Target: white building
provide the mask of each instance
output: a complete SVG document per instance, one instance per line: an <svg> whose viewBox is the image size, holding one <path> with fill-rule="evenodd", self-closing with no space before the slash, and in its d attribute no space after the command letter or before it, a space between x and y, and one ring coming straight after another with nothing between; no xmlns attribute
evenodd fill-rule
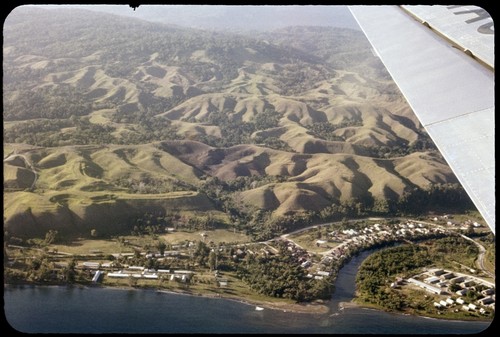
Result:
<svg viewBox="0 0 500 337"><path fill-rule="evenodd" d="M120 272L112 273L108 273L107 276L113 278L127 278L131 275L127 273L122 273L122 271L118 271Z"/></svg>
<svg viewBox="0 0 500 337"><path fill-rule="evenodd" d="M472 280L467 280L463 282L460 285L465 288L466 287L470 287L475 285L475 282Z"/></svg>
<svg viewBox="0 0 500 337"><path fill-rule="evenodd" d="M430 285L420 281L416 280L412 278L410 278L409 277L408 282L416 285L432 293L440 295L443 294L443 290L440 290L442 289Z"/></svg>
<svg viewBox="0 0 500 337"><path fill-rule="evenodd" d="M433 284L438 282L439 281L440 281L439 277L434 276L430 276L432 277L429 277L425 279L424 280L425 283Z"/></svg>
<svg viewBox="0 0 500 337"><path fill-rule="evenodd" d="M82 263L83 267L83 268L96 269L98 269L100 264L101 263L95 262L84 262Z"/></svg>
<svg viewBox="0 0 500 337"><path fill-rule="evenodd" d="M100 281L99 280L101 276L102 274L103 276L103 272L99 270L97 270L93 277L92 282L96 283Z"/></svg>
<svg viewBox="0 0 500 337"><path fill-rule="evenodd" d="M145 274L141 276L145 277L143 278L152 279L158 279L158 275L156 274Z"/></svg>
<svg viewBox="0 0 500 337"><path fill-rule="evenodd" d="M306 268L310 266L312 264L311 261L307 260L305 261L301 264L302 269L303 268Z"/></svg>

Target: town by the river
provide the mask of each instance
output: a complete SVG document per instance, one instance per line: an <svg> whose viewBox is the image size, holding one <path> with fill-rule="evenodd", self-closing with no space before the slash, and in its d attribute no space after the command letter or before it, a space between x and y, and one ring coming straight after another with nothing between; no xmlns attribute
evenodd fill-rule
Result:
<svg viewBox="0 0 500 337"><path fill-rule="evenodd" d="M255 306L232 300L159 292L152 290L132 290L111 288L67 286L9 286L5 288L4 296L6 320L14 330L27 333L205 333L285 333L310 334L315 333L358 334L475 334L489 329L491 322L477 321L453 321L390 313L358 307L343 307L342 303L350 301L354 294L356 269L372 251L366 251L354 257L341 269L335 284L335 291L328 305L331 311L327 314L305 314L268 309L256 310Z"/></svg>

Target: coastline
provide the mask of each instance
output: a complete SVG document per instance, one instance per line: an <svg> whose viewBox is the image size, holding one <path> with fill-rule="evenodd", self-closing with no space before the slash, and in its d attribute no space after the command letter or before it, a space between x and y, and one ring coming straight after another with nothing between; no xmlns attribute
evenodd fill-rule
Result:
<svg viewBox="0 0 500 337"><path fill-rule="evenodd" d="M17 283L4 283L4 289L7 287L22 287L26 286L43 287L62 287L93 288L99 288L123 290L131 290L138 291L145 290L169 294L202 297L235 301L244 304L251 306L257 306L272 310L277 310L285 312L307 314L327 314L331 309L323 302L325 301L310 303L294 303L251 300L245 298L232 296L204 294L187 291L176 291L151 287L112 286L106 285L82 284L76 283L72 284L50 283L41 283L19 282Z"/></svg>
<svg viewBox="0 0 500 337"><path fill-rule="evenodd" d="M331 310L325 303L296 303L261 301L231 296L217 295L212 295L182 291L183 292L174 291L170 290L156 289L156 292L180 295L197 296L216 299L230 300L251 306L257 306L272 310L279 310L285 312L308 314L326 314ZM139 290L142 288L129 288L132 289ZM108 287L112 289L116 287Z"/></svg>
<svg viewBox="0 0 500 337"><path fill-rule="evenodd" d="M143 290L176 295L182 295L218 299L229 300L252 306L258 306L270 310L278 310L284 312L304 314L312 314L321 315L330 314L331 308L327 305L330 301L324 301L313 303L297 303L275 302L251 300L232 296L221 296L189 292L190 291L177 291L147 287L110 286L100 285L66 284L45 284L37 283L22 282L18 283L4 283L4 289L7 287L28 286L41 287L61 287L96 288L139 291ZM338 310L341 311L345 309L358 308L362 309L380 311L395 314L395 315L412 316L441 321L464 322L469 322L473 321L482 322L491 322L494 320L486 320L474 319L468 320L433 317L422 315L399 312L388 311L383 308L378 308L370 306L366 306L352 301L342 301L338 303Z"/></svg>
<svg viewBox="0 0 500 337"><path fill-rule="evenodd" d="M354 332L389 334L395 331L404 331L418 334L424 331L430 333L476 333L487 328L490 322L454 322L438 320L429 320L416 317L389 314L383 311L353 308L343 312L335 310L339 301L330 301L331 315L312 315L263 309L263 311L246 303L239 303L235 301L216 301L200 296L176 296L177 293L160 293L150 288L138 292L126 285L125 287L67 287L57 286L41 287L37 286L23 287L6 290L5 295L9 322L20 331L39 333L195 333L250 333L349 334ZM94 305L102 301L102 305Z"/></svg>
<svg viewBox="0 0 500 337"><path fill-rule="evenodd" d="M274 310L279 310L285 312L297 313L306 314L327 314L330 310L328 306L324 304L316 303L297 303L275 302L269 302L251 301L244 299L229 297L220 296L222 297L215 297L218 298L235 301L249 305L259 306L267 309Z"/></svg>

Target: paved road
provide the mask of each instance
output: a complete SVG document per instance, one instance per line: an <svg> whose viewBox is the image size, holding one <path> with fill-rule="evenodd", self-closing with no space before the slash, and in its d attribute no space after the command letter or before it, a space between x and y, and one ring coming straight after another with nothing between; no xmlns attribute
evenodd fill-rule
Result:
<svg viewBox="0 0 500 337"><path fill-rule="evenodd" d="M463 238L468 240L474 243L478 247L479 251L478 257L476 261L476 263L479 269L481 269L484 273L493 278L496 278L493 274L488 271L484 264L484 262L486 250L481 244L474 240L462 234L460 234Z"/></svg>
<svg viewBox="0 0 500 337"><path fill-rule="evenodd" d="M490 272L485 266L484 262L486 250L483 246L473 239L462 234L458 234L461 236L465 239L466 239L472 242L478 247L479 251L478 257L476 261L476 264L480 270L490 277L495 278L495 275ZM448 231L450 230L443 227L444 226L437 225L434 223L427 222L423 221L418 221L424 224L435 226L442 228L444 230Z"/></svg>

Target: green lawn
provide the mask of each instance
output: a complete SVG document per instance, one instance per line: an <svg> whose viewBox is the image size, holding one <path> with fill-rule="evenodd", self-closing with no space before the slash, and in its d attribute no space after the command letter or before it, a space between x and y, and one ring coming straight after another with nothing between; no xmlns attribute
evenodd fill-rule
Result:
<svg viewBox="0 0 500 337"><path fill-rule="evenodd" d="M324 252L338 246L341 242L328 242L318 245L316 243L316 238L313 239L311 236L311 231L307 230L298 234L290 235L288 238L305 249L310 252L316 253L316 254ZM320 240L327 241L323 236Z"/></svg>
<svg viewBox="0 0 500 337"><path fill-rule="evenodd" d="M131 247L124 246L119 244L117 240L110 240L88 239L79 239L74 241L69 244L50 245L49 250L57 249L59 253L60 252L64 252L77 255L83 255L97 253L101 254L124 253L129 253L133 252Z"/></svg>
<svg viewBox="0 0 500 337"><path fill-rule="evenodd" d="M203 239L202 234L204 233L207 235L205 239L205 243L212 241L216 244L223 242L228 243L242 243L251 241L250 237L244 234L223 229L218 229L214 230L200 230L191 232L177 231L159 236L168 243L173 244L182 242L186 240L191 241L198 241Z"/></svg>
<svg viewBox="0 0 500 337"><path fill-rule="evenodd" d="M223 242L228 243L240 243L249 242L250 238L247 235L223 229L215 229L217 230L195 231L191 232L181 231L160 235L158 235L156 239L148 235L140 236L122 236L123 240L128 241L131 245L125 245L120 244L117 239L77 239L67 244L53 244L48 247L50 251L56 250L59 252L80 255L92 254L133 253L132 245L141 246L142 247L146 245L154 246L158 241L159 238L170 244L175 244L183 242L186 240L191 241L199 241L204 239L201 234L206 233L205 243L212 241L216 244Z"/></svg>

